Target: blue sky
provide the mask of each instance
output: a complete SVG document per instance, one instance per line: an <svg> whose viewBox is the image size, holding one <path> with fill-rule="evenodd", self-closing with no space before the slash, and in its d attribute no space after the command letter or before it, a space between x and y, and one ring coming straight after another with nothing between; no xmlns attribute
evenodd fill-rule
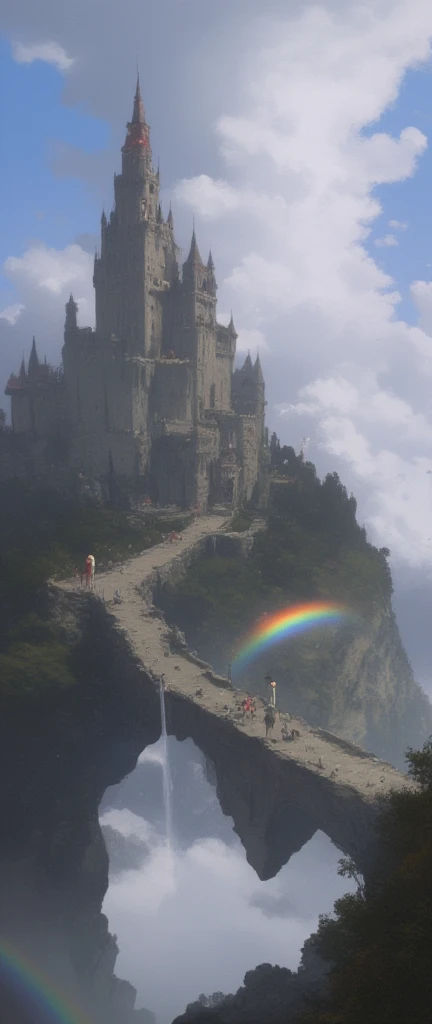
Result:
<svg viewBox="0 0 432 1024"><path fill-rule="evenodd" d="M378 124L371 126L371 131L381 130L397 137L406 126L418 128L428 138L428 149L420 159L414 177L402 182L387 184L378 188L376 193L383 207L383 214L375 223L368 244L371 254L395 280L403 297L397 313L409 322L416 322L416 312L409 295L409 285L414 280L432 278L432 209L431 198L432 176L432 73L423 68L415 71L408 71L395 104L385 112ZM379 250L373 243L375 239L391 231L387 222L393 219L409 224L404 232L394 232L399 242L399 246Z"/></svg>
<svg viewBox="0 0 432 1024"><path fill-rule="evenodd" d="M7 160L3 160L0 173L3 203L0 243L0 267L9 255L19 256L33 240L38 239L50 247L63 248L81 234L98 235L101 207L95 194L78 177L59 177L51 170L53 147L56 143L66 143L89 153L102 152L109 144L111 129L107 123L89 114L83 107L67 107L62 100L64 74L39 59L31 64L19 64L13 59L10 41L0 36L0 86L2 95L10 98L0 106L0 128ZM374 224L367 246L373 257L395 280L403 298L398 313L409 322L415 322L415 310L409 295L409 283L418 278L427 279L432 276L432 206L430 199L432 176L432 150L428 147L413 178L378 188L377 194L383 207L383 214ZM397 101L370 130L381 130L397 136L406 126L415 126L427 136L432 135L432 74L423 69L408 72ZM0 280L0 307L15 302L18 297L12 283L1 273ZM399 246L376 248L374 240L390 232L396 235ZM408 225L407 230L392 232L387 223L394 218Z"/></svg>
<svg viewBox="0 0 432 1024"><path fill-rule="evenodd" d="M91 153L106 148L110 135L110 128L106 123L91 116L84 109L68 107L62 102L63 74L45 62L36 61L31 64L19 64L13 58L9 42L0 36L0 90L6 101L0 107L0 130L3 141L2 152L8 156L1 162L2 230L0 237L0 267L9 255L20 256L32 240L38 239L50 247L63 248L81 233L97 234L101 212L95 199L84 183L76 178L57 178L51 170L50 161L53 142L65 142ZM2 273L0 280L0 302L2 306L17 300L14 288Z"/></svg>

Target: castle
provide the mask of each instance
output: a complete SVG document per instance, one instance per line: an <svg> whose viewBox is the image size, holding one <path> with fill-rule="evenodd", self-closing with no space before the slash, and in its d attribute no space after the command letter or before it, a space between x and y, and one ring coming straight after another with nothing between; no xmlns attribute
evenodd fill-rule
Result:
<svg viewBox="0 0 432 1024"><path fill-rule="evenodd" d="M19 374L10 376L5 393L11 397L11 428L8 444L0 446L0 476L42 480L46 485L84 487L106 500L120 493L149 495L154 502L205 509L219 503L235 504L256 494L265 460L265 385L258 356L254 364L248 354L242 369L234 369L237 336L232 317L228 326L219 325L216 318L217 286L212 255L203 263L193 231L189 254L179 274L171 208L165 221L159 200L159 173L153 166L149 135L138 77L132 117L122 151L122 173L114 176L115 205L109 219L102 213L100 253L95 255L93 283L95 289L96 329L78 327L76 306L72 294L66 306L62 368L56 369L39 361L34 338L27 369L23 360Z"/></svg>

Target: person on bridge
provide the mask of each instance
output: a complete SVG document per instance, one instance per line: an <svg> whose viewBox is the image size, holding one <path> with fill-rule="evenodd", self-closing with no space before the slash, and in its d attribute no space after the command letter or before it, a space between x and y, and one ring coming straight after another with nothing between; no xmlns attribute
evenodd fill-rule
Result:
<svg viewBox="0 0 432 1024"><path fill-rule="evenodd" d="M91 558L88 556L85 563L85 589L91 589L92 585L92 570L93 568Z"/></svg>
<svg viewBox="0 0 432 1024"><path fill-rule="evenodd" d="M268 737L269 733L271 733L274 727L275 723L275 713L273 707L269 706L266 710L264 718L265 725L266 731L266 738Z"/></svg>
<svg viewBox="0 0 432 1024"><path fill-rule="evenodd" d="M251 702L249 696L242 701L242 704L243 720L250 717L250 712Z"/></svg>
<svg viewBox="0 0 432 1024"><path fill-rule="evenodd" d="M269 703L271 707L276 708L276 683L270 674L266 675L265 679L267 686L267 694Z"/></svg>
<svg viewBox="0 0 432 1024"><path fill-rule="evenodd" d="M91 562L91 588L92 590L94 586L95 568L95 559L93 555L89 555L88 558Z"/></svg>

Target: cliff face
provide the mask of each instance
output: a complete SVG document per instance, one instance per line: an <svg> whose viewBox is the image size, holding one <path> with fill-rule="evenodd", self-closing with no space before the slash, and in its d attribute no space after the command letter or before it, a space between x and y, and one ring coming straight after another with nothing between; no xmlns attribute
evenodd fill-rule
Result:
<svg viewBox="0 0 432 1024"><path fill-rule="evenodd" d="M367 631L354 639L347 650L343 651L337 668L339 685L335 689L334 698L326 723L326 728L369 749L403 769L405 764L405 753L409 745L418 749L432 732L432 709L428 699L414 679L408 659L404 650L394 613L390 602L377 610Z"/></svg>
<svg viewBox="0 0 432 1024"><path fill-rule="evenodd" d="M123 634L114 616L92 595L66 594L57 589L50 591L51 614L62 640L72 644L76 685L68 690L15 700L3 698L0 722L1 776L0 813L8 825L0 840L4 887L9 888L10 863L20 866L29 895L39 892L40 906L33 912L23 907L19 940L32 928L50 934L57 951L63 946L62 968L80 988L97 1022L127 1024L132 1018L135 990L113 976L118 947L100 910L108 884L108 859L98 820L98 808L105 789L119 782L134 769L140 753L160 736L160 707L157 681L138 656L135 641ZM222 810L233 819L234 826L259 877L270 878L320 828L367 873L374 856L374 825L378 806L373 797L387 788L406 784L397 772L361 751L302 725L303 739L324 753L325 769L321 771L305 747L288 754L280 741L264 743L261 723L240 730L227 706L236 696L206 678L206 670L170 653L162 640L158 655L160 670L185 680L186 692L169 690L166 695L168 730L180 740L191 737L209 760ZM131 637L150 643L152 627L163 625L149 613L141 622L140 630L131 623ZM195 697L196 679L200 677L202 697ZM332 779L330 756L339 763Z"/></svg>
<svg viewBox="0 0 432 1024"><path fill-rule="evenodd" d="M36 965L49 939L61 961L55 971L74 1000L83 1000L97 1022L127 1024L132 1017L136 991L127 983L116 979L113 972L118 950L101 908L108 885L108 858L98 819L98 806L106 787L119 782L135 765L141 749L158 738L159 728L156 699L134 684L133 673L123 679L119 663L108 676L92 655L92 636L83 620L81 602L50 595L51 612L61 638L73 644L75 667L81 683L69 691L51 692L39 697L1 700L0 729L1 770L0 817L5 826L0 835L1 880L4 893L21 892L18 914L16 897L9 900L9 913L2 899L2 932L26 949L30 961Z"/></svg>
<svg viewBox="0 0 432 1024"><path fill-rule="evenodd" d="M278 683L278 705L283 710L305 718L312 725L321 727L369 750L404 770L406 749L410 746L418 749L432 732L432 705L415 679L402 643L390 596L383 595L378 589L360 629L328 629L317 638L315 632L291 639L289 645L275 646L234 680L250 692L262 693L265 673L271 671ZM170 622L175 622L185 633L190 645L219 671L225 672L242 629L242 615L250 624L262 611L258 597L255 605L248 599L261 563L253 550L253 536L209 538L186 562L179 559L175 575L161 574L155 597ZM274 606L281 602L281 595L275 591Z"/></svg>
<svg viewBox="0 0 432 1024"><path fill-rule="evenodd" d="M17 937L20 941L35 919L62 954L62 965L87 1000L98 1024L129 1024L133 1017L134 989L114 976L117 947L100 910L108 884L108 859L98 820L98 808L104 792L131 772L144 748L160 736L159 679L165 674L168 731L181 740L191 737L209 761L222 810L229 816L259 877L270 878L320 828L367 874L375 856L374 831L379 795L407 783L391 766L303 721L291 721L300 734L297 745L284 743L281 730L266 743L261 719L241 727L236 716L236 696L227 680L217 676L198 660L170 651L165 625L150 603L155 593L161 593L170 576L179 580L193 557L186 537L174 552L168 545L153 549L101 580L102 593L109 602L107 588L122 589L121 604L108 607L96 597L53 587L48 592L49 611L61 641L71 647L75 685L43 693L2 696L0 711L0 745L2 762L0 812L8 826L0 838L0 855L3 865L2 887L7 890L13 864L18 865L29 901L37 890L41 899L33 914L23 905ZM363 671L365 696L373 691L372 643L361 648L360 637L345 670L354 690ZM393 621L391 611L371 627L386 649L386 692L391 698ZM217 553L218 538L201 542ZM13 902L7 924L13 921Z"/></svg>

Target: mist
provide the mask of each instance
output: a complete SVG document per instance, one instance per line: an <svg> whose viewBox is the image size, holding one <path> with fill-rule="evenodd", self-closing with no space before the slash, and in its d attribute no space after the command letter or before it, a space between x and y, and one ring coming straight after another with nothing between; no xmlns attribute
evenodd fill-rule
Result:
<svg viewBox="0 0 432 1024"><path fill-rule="evenodd" d="M202 993L235 992L242 984L245 973L264 961L296 970L304 941L316 927L319 914L331 911L335 899L352 887L336 873L341 854L321 831L271 881L261 882L246 860L245 852L235 834L226 830L233 823L223 815L214 793L202 770L202 755L190 740L182 744L170 737L169 756L177 764L196 765L202 808L208 802L212 814L202 819L210 835L188 840L176 841L174 826L174 849L168 850L163 832L163 808L158 815L150 789L148 803L158 827L146 819L146 772L150 783L155 765L161 770L161 742L146 751L133 774L119 787L113 787L106 795L100 821L127 837L139 837L147 844L147 855L140 868L112 873L103 909L120 944L117 973L131 982L138 990L137 1006L145 1005L156 1014L157 1024L168 1024ZM194 820L194 803L182 794L185 817ZM135 781L141 793L142 811L138 814ZM173 791L174 813L179 794L176 789L176 772ZM134 812L126 804L128 795L134 795Z"/></svg>

